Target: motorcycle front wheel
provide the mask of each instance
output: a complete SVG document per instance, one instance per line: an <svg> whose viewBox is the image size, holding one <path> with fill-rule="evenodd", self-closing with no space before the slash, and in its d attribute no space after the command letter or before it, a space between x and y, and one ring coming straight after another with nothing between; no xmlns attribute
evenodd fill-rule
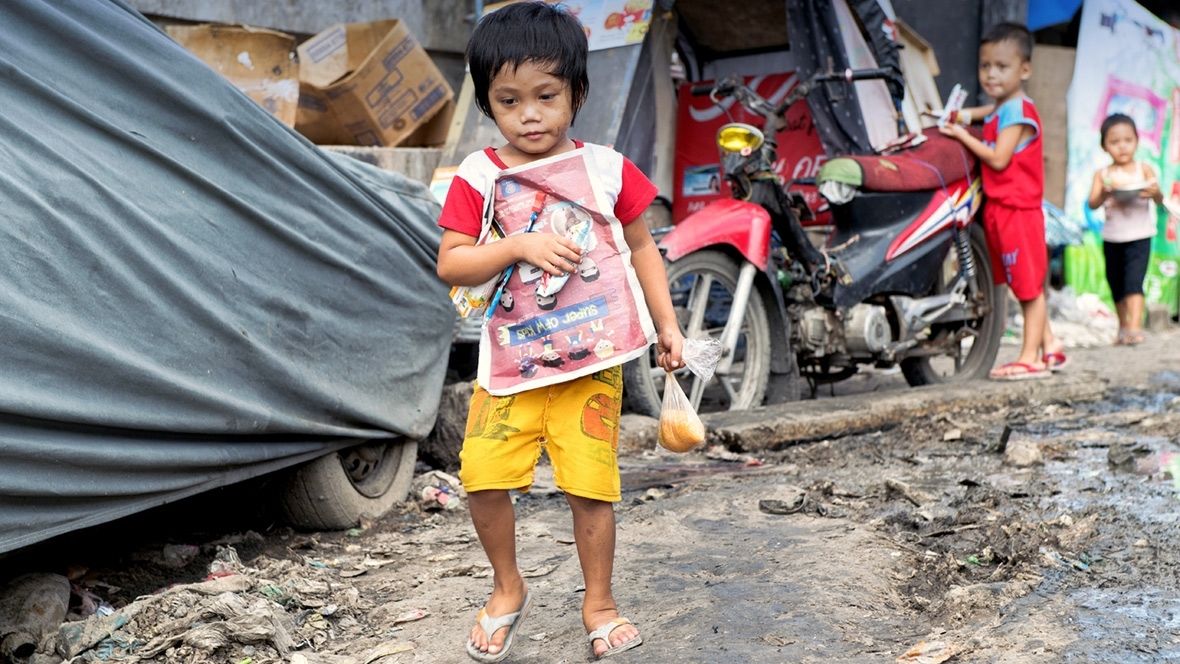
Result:
<svg viewBox="0 0 1180 664"><path fill-rule="evenodd" d="M677 319L686 338L720 338L729 319L740 268L736 261L720 251L699 251L668 265L669 288ZM694 404L698 412L748 409L760 405L765 395L770 372L770 354L771 342L768 318L761 292L755 286L751 291L734 352L733 363L725 376L716 375L697 392L698 402ZM656 363L655 346L646 354L624 366L625 398L629 411L654 417L659 417L665 383L665 372ZM686 369L679 369L674 375L690 399L694 396L693 385L697 378Z"/></svg>
<svg viewBox="0 0 1180 664"><path fill-rule="evenodd" d="M931 330L931 339L948 339L948 351L941 354L907 358L901 361L902 372L909 385L914 386L958 382L986 377L994 363L1006 323L1006 302L1004 286L994 284L994 275L982 227L978 222L969 227L969 236L976 276L976 287L984 301L986 314L974 319L953 323L934 324ZM952 246L944 263L936 293L945 292L960 270L957 253Z"/></svg>

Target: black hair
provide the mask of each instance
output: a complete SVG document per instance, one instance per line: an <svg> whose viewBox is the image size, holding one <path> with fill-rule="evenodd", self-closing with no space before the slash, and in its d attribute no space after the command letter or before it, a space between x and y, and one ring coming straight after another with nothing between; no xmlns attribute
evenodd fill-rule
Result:
<svg viewBox="0 0 1180 664"><path fill-rule="evenodd" d="M1019 48L1023 61L1031 61L1034 42L1032 34L1025 25L1012 22L1004 22L992 26L981 38L981 45L997 43L1008 41L1013 43Z"/></svg>
<svg viewBox="0 0 1180 664"><path fill-rule="evenodd" d="M1132 130L1137 140L1138 136L1137 128L1134 121L1130 116L1120 113L1115 113L1106 117L1102 123L1100 129L1100 145L1105 145L1106 138L1109 130L1115 126L1122 124L1128 125Z"/></svg>
<svg viewBox="0 0 1180 664"><path fill-rule="evenodd" d="M585 100L589 85L587 70L588 41L579 20L563 9L540 1L527 1L508 5L489 14L479 21L467 46L466 57L475 90L475 102L480 111L489 118L493 117L489 97L489 90L492 80L505 67L516 68L527 61L550 67L548 73L568 83L571 98L572 112L575 117Z"/></svg>

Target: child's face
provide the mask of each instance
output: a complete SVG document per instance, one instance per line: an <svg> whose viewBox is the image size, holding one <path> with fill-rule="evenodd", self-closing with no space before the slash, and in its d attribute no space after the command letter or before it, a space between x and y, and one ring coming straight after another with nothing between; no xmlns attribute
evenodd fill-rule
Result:
<svg viewBox="0 0 1180 664"><path fill-rule="evenodd" d="M1109 153L1116 164L1125 164L1133 162L1138 140L1132 127L1124 123L1119 123L1109 127L1103 142L1103 148Z"/></svg>
<svg viewBox="0 0 1180 664"><path fill-rule="evenodd" d="M567 136L573 114L569 86L564 80L549 73L544 65L529 61L521 64L513 70L505 66L493 79L489 88L489 100L495 123L511 148L508 152L526 162L541 159L573 148Z"/></svg>
<svg viewBox="0 0 1180 664"><path fill-rule="evenodd" d="M1019 46L1011 41L1005 40L984 44L980 47L979 62L979 79L984 92L997 101L1005 101L1019 92L1023 82L1031 76L1031 64L1022 57Z"/></svg>

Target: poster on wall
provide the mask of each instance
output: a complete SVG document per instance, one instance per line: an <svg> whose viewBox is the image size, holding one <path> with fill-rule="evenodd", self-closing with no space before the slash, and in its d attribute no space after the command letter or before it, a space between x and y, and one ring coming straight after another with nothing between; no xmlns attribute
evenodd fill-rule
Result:
<svg viewBox="0 0 1180 664"><path fill-rule="evenodd" d="M1093 232L1085 245L1066 249L1066 281L1080 292L1093 292L1108 298L1098 238L1103 220L1101 210L1089 210L1087 202L1094 172L1112 163L1100 144L1100 124L1111 113L1123 113L1135 119L1140 140L1135 158L1151 165L1159 175L1161 189L1174 209L1180 197L1180 33L1132 0L1086 0L1083 8L1074 73L1068 96L1068 171L1065 203L1067 212L1088 219ZM1147 302L1167 304L1173 314L1177 313L1180 250L1176 218L1159 205L1157 225L1144 291Z"/></svg>
<svg viewBox="0 0 1180 664"><path fill-rule="evenodd" d="M582 24L588 40L589 50L593 51L641 43L649 28L652 16L653 0L545 0L551 4L559 4L564 9L578 18ZM485 14L517 1L490 4L485 6Z"/></svg>
<svg viewBox="0 0 1180 664"><path fill-rule="evenodd" d="M674 178L676 185L672 212L673 220L677 223L690 214L700 211L712 200L731 197L730 190L722 172L716 139L717 131L727 122L744 122L761 128L765 120L746 109L732 97L715 104L708 95L691 95L691 89L701 83L687 83L680 86L676 135L676 146ZM787 109L785 128L776 135L778 160L772 166L783 183L802 178L814 178L827 158L806 102L798 102ZM784 73L745 77L744 83L773 104L781 102L798 83L796 74ZM821 198L813 185L792 185L791 190L801 192L817 218L815 223L826 223L830 217L826 202Z"/></svg>

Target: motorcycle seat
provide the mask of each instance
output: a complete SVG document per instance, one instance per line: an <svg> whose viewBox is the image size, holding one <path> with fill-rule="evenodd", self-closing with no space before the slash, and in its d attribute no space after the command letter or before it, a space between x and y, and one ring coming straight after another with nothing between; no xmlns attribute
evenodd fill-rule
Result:
<svg viewBox="0 0 1180 664"><path fill-rule="evenodd" d="M939 189L962 179L970 179L978 160L958 140L941 134L935 127L923 131L926 140L915 147L888 154L842 156L827 161L821 168L817 176L817 183L823 192L825 182L837 183L870 192L913 192Z"/></svg>

